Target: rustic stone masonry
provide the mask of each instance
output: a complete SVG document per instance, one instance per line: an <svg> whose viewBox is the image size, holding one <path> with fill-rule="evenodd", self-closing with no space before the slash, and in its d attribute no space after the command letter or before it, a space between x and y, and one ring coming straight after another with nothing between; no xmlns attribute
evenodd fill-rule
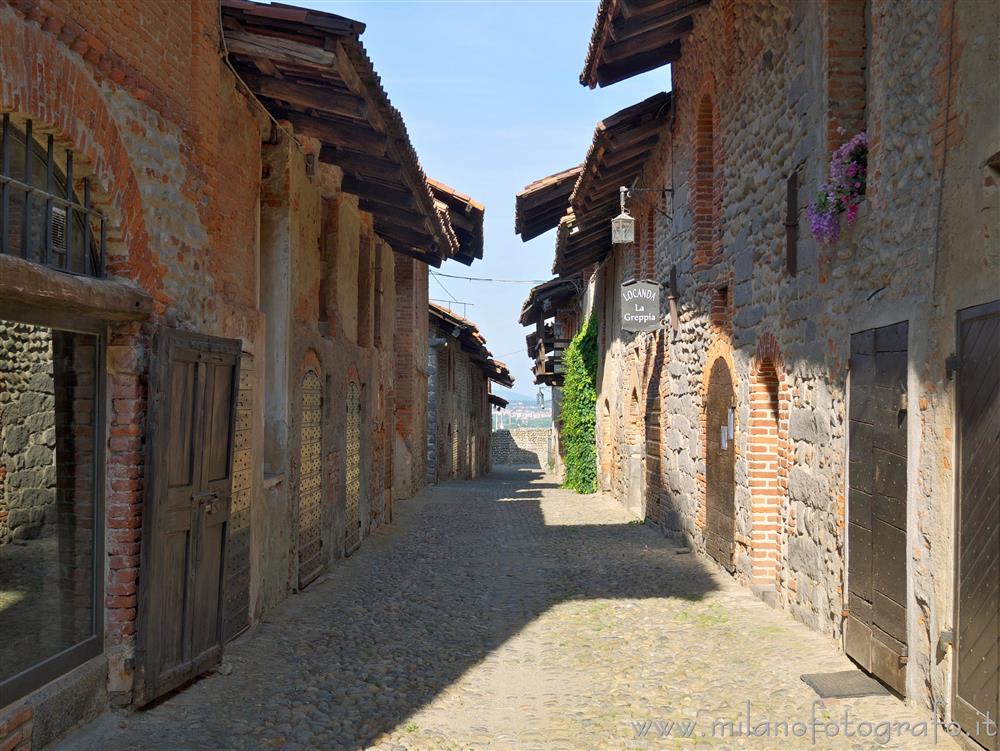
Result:
<svg viewBox="0 0 1000 751"><path fill-rule="evenodd" d="M548 469L552 462L551 445L552 433L550 428L516 428L510 430L504 429L493 431L491 448L492 464L497 465L526 465Z"/></svg>
<svg viewBox="0 0 1000 751"><path fill-rule="evenodd" d="M996 79L985 72L996 47L997 9L986 4L836 0L754 3L715 0L697 13L672 71L674 118L637 183L672 190L651 228L645 221L648 200L636 198L637 243L615 248L593 279L590 291L601 323L597 437L602 487L664 529L705 551L708 454L706 408L712 368L722 361L732 380L735 505L732 574L774 605L834 639L842 639L848 603L847 415L851 334L902 321L909 322L908 373L900 415L909 422L906 535L906 694L918 703L948 695L952 665L940 636L953 624L954 384L944 369L947 356L956 350L955 311L997 298L997 168L988 166L1000 143L995 111ZM805 209L827 176L831 151L863 129L869 134L868 188L857 219L832 246L819 245L810 233ZM645 266L650 241L655 249L655 277L665 285L676 268L681 326L639 336L621 331L618 286Z"/></svg>
<svg viewBox="0 0 1000 751"><path fill-rule="evenodd" d="M0 545L14 539L33 538L54 530L56 519L56 483L55 386L53 380L53 342L50 330L43 327L0 321L0 467Z"/></svg>

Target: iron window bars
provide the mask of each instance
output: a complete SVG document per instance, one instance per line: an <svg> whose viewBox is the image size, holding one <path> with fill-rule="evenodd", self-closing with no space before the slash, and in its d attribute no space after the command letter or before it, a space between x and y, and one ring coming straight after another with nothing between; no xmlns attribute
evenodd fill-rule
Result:
<svg viewBox="0 0 1000 751"><path fill-rule="evenodd" d="M72 151L66 150L64 167L57 164L54 136L48 133L44 147L34 139L32 120L26 120L23 131L13 124L8 113L3 113L0 137L0 253L14 255L65 272L95 277L104 277L106 257L106 218L91 206L91 187L89 178L82 179L82 203L77 197L74 187ZM95 238L94 225L99 228Z"/></svg>

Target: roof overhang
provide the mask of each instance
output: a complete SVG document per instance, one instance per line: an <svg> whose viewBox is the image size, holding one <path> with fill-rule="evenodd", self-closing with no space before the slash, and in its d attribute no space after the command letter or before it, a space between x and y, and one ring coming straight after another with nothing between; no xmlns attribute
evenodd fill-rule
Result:
<svg viewBox="0 0 1000 751"><path fill-rule="evenodd" d="M486 345L486 341L475 324L467 319L435 303L429 303L429 321L445 339L457 340L460 347L480 369L488 379L509 388L513 386L514 380L506 364L494 358Z"/></svg>
<svg viewBox="0 0 1000 751"><path fill-rule="evenodd" d="M576 298L579 293L578 285L572 279L556 278L532 288L528 297L523 304L519 320L522 325L526 326L535 324L540 317L549 317Z"/></svg>
<svg viewBox="0 0 1000 751"><path fill-rule="evenodd" d="M436 266L459 250L454 233L443 219L409 138L401 115L391 104L359 38L365 25L337 15L277 3L266 5L246 0L222 0L223 31L229 59L245 84L276 119L287 121L295 132L321 141L320 161L337 165L343 172L342 190L358 196L360 208L373 216L374 230L396 250Z"/></svg>
<svg viewBox="0 0 1000 751"><path fill-rule="evenodd" d="M681 40L693 27L693 16L698 9L707 5L710 0L601 0L584 67L580 77L581 84L591 87L607 86L678 60L681 53Z"/></svg>
<svg viewBox="0 0 1000 751"><path fill-rule="evenodd" d="M509 401L495 394L489 394L489 400L490 404L502 409L508 407Z"/></svg>
<svg viewBox="0 0 1000 751"><path fill-rule="evenodd" d="M515 232L525 241L532 239L557 226L560 219L565 213L569 199L583 166L578 166L551 175L531 183L516 195Z"/></svg>
<svg viewBox="0 0 1000 751"><path fill-rule="evenodd" d="M559 223L553 273L565 278L572 277L591 264L600 262L611 249L611 220L619 213L620 187L634 184L666 131L670 115L672 99L670 93L660 93L616 113L598 124L584 165L570 197L570 207Z"/></svg>
<svg viewBox="0 0 1000 751"><path fill-rule="evenodd" d="M428 179L428 183L436 201L445 208L448 222L456 238L457 248L452 258L466 265L471 265L475 260L484 258L484 220L485 208L483 204L439 181Z"/></svg>

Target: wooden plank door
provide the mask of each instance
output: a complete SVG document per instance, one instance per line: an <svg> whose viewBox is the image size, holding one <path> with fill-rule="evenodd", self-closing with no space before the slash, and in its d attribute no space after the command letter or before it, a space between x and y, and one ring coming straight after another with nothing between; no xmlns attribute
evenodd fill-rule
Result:
<svg viewBox="0 0 1000 751"><path fill-rule="evenodd" d="M852 659L899 694L905 694L907 647L906 622L907 439L907 322L852 334L849 403L848 615L845 627L845 650Z"/></svg>
<svg viewBox="0 0 1000 751"><path fill-rule="evenodd" d="M959 312L957 391L958 483L955 648L954 719L978 742L992 751L998 750L997 723L1000 719L1000 300ZM995 724L988 726L987 715Z"/></svg>
<svg viewBox="0 0 1000 751"><path fill-rule="evenodd" d="M734 474L735 460L734 441L729 431L730 413L734 399L731 373L724 359L717 358L711 368L706 405L706 503L705 540L707 553L729 571L734 571L733 557L735 522L735 489Z"/></svg>
<svg viewBox="0 0 1000 751"><path fill-rule="evenodd" d="M144 519L140 589L139 672L137 704L144 704L198 675L218 661L222 652L225 557L232 484L233 436L240 353L240 343L164 329L160 337L150 385L146 501Z"/></svg>

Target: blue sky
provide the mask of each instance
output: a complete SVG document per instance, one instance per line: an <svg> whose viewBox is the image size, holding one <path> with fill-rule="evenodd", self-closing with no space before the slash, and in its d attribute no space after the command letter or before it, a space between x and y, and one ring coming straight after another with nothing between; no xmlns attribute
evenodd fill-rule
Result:
<svg viewBox="0 0 1000 751"><path fill-rule="evenodd" d="M550 279L554 248L554 231L523 244L513 231L515 193L531 181L582 162L598 120L670 86L666 67L603 89L589 90L578 83L596 13L597 0L408 0L284 0L352 18L368 24L362 39L394 105L401 111L425 172L486 204L485 258L469 267L449 260L439 271L449 274L495 278ZM431 278L431 297L471 302L466 314L479 325L492 352L511 367L517 393L536 393L524 344L525 330L517 322L521 304L531 286Z"/></svg>

